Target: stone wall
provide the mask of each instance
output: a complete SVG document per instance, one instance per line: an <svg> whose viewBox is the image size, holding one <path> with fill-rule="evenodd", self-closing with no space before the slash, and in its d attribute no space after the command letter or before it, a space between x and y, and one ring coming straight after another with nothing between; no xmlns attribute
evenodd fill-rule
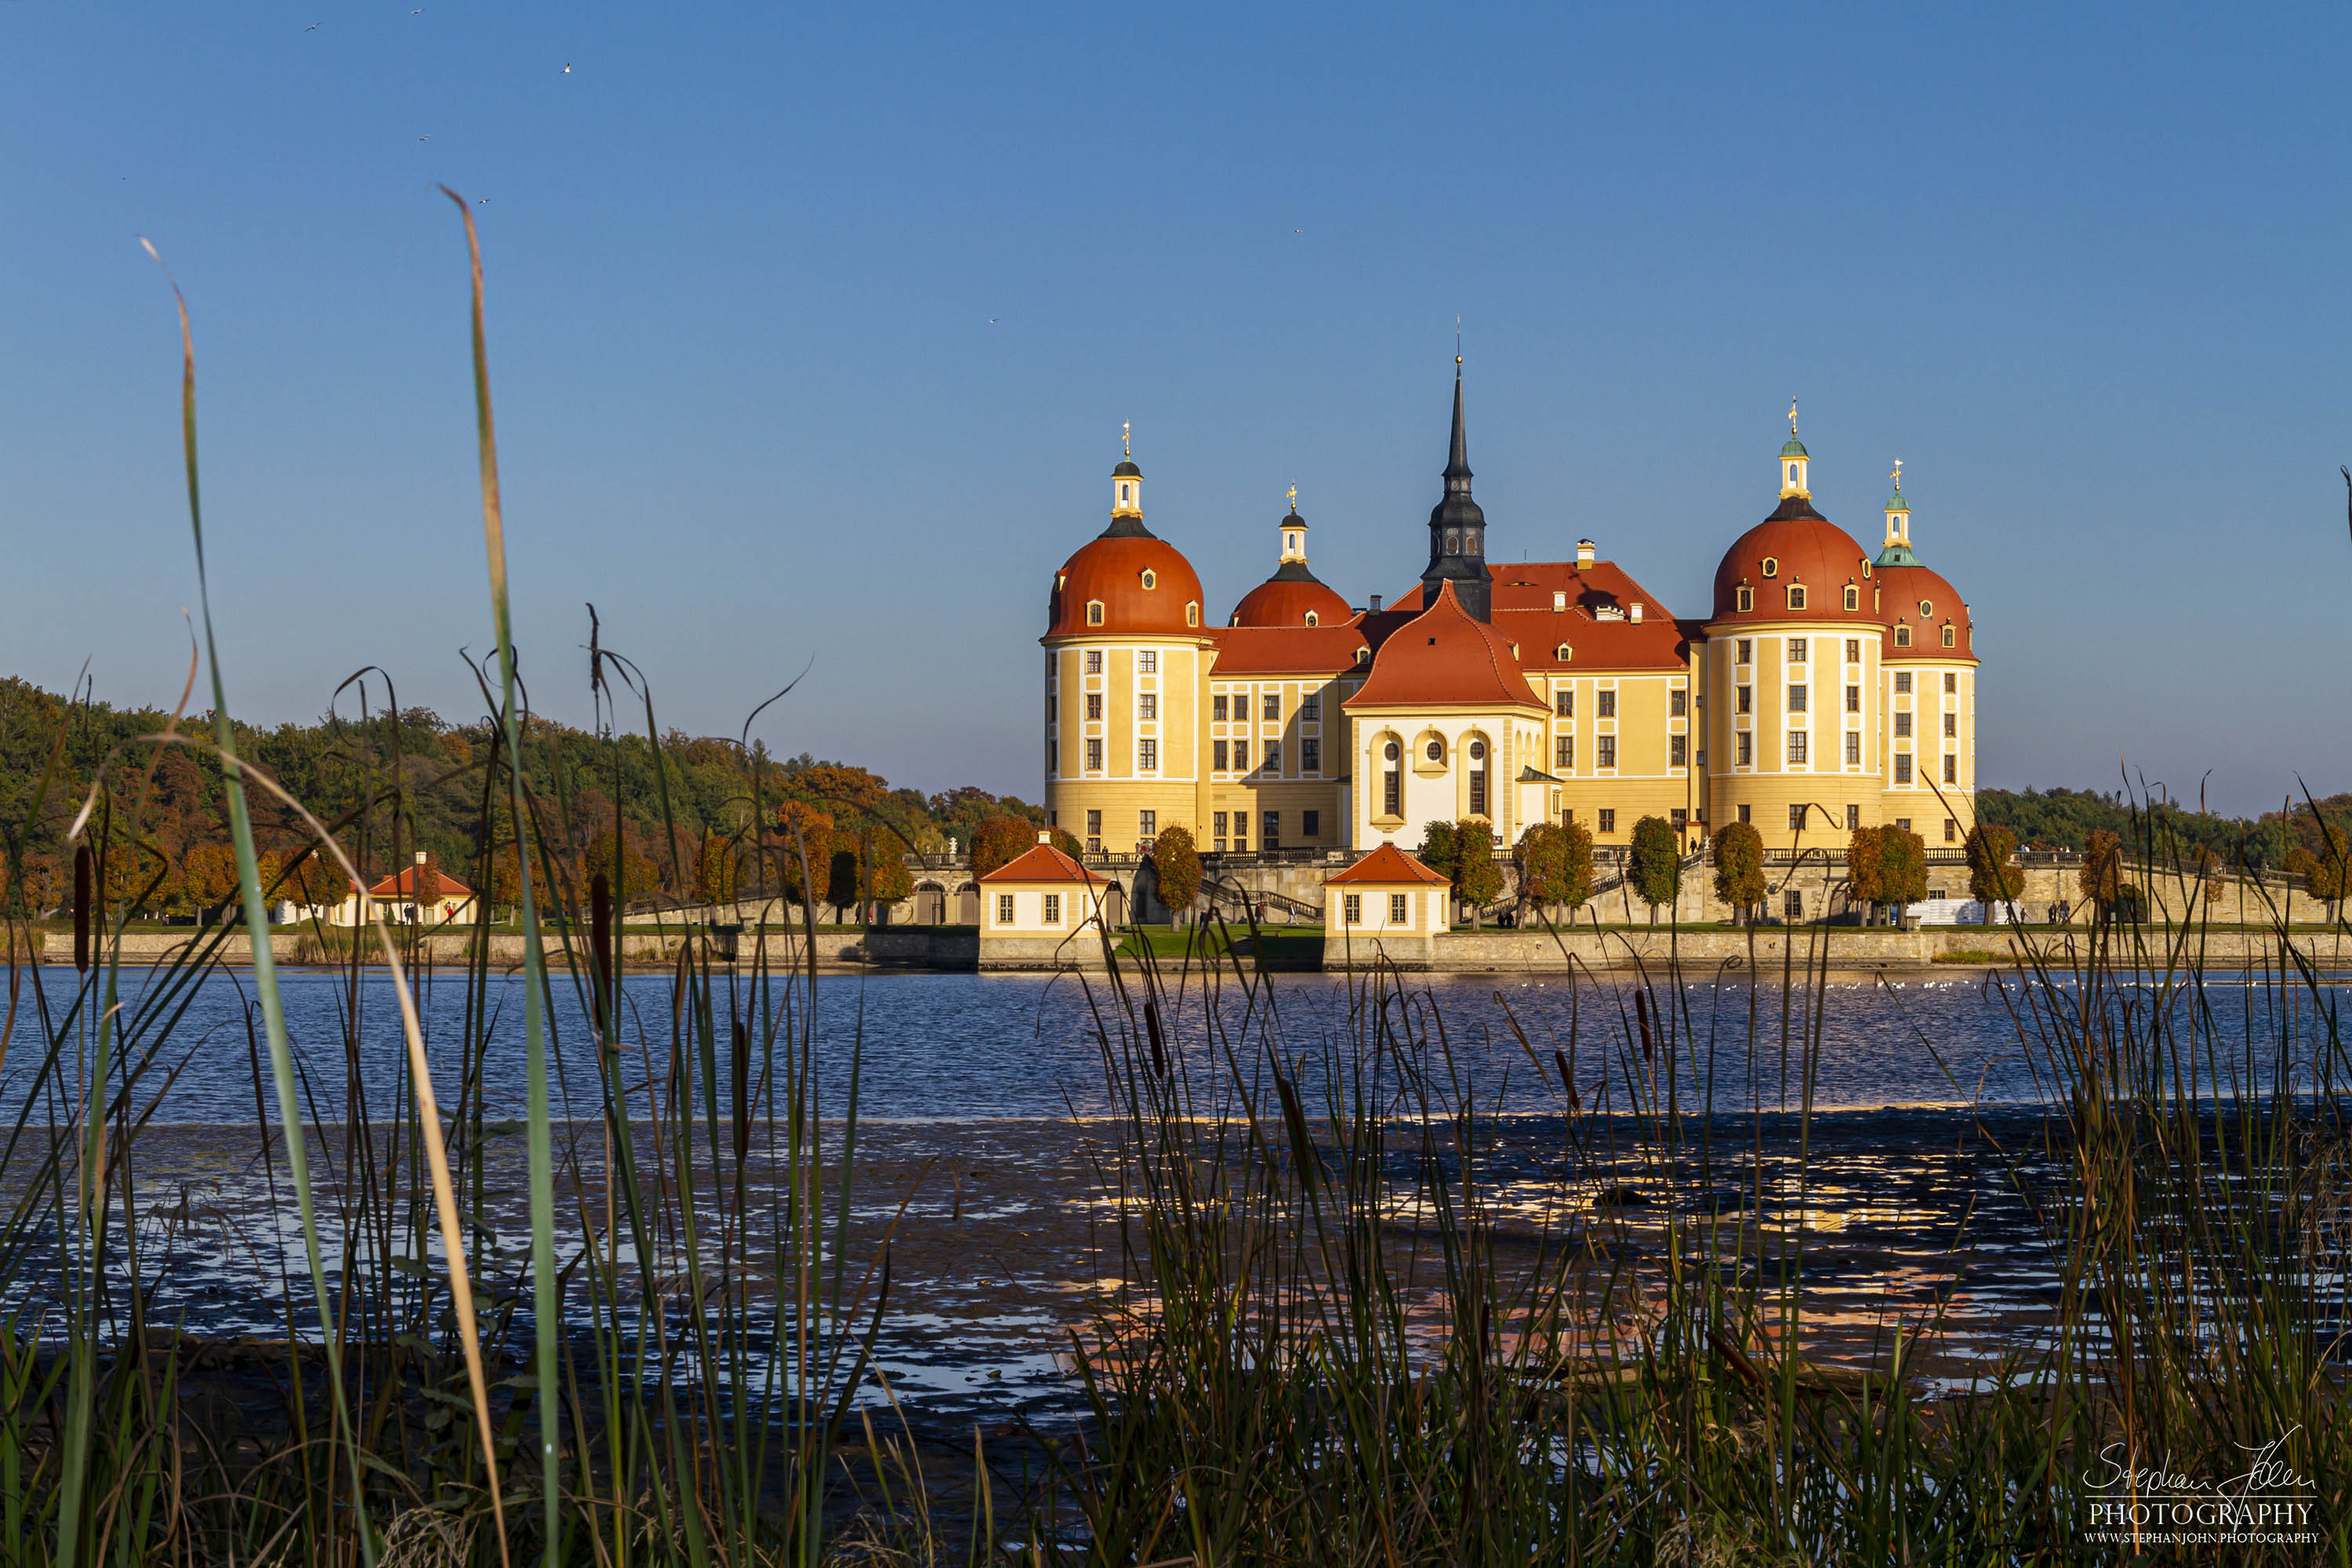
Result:
<svg viewBox="0 0 2352 1568"><path fill-rule="evenodd" d="M1935 964L1939 955L1991 952L2005 963L2021 955L2012 934L1979 926L1918 929L1767 928L1748 931L1496 931L1386 939L1328 935L1322 953L1326 972L1389 963L1402 970L1454 973L1565 973L1576 969L1661 969L1675 962L1685 974L1725 968L1776 973L1786 963L1821 963L1818 942L1826 935L1829 963L1838 970L1914 969L1936 965L1937 972L1965 974L1990 965ZM2282 960L2275 940L2259 932L2206 934L2195 948L2199 962L2210 970L2278 965ZM2352 971L2352 938L2322 932L2296 936L2294 948L2324 971ZM2053 963L2071 964L2084 958L2087 931L2030 931L2030 947Z"/></svg>

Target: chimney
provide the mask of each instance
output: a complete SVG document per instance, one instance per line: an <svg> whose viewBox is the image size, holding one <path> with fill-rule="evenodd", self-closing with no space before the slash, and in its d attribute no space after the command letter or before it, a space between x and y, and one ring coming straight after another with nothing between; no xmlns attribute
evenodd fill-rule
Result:
<svg viewBox="0 0 2352 1568"><path fill-rule="evenodd" d="M1050 829L1041 829L1037 832L1036 842L1040 845L1050 845L1052 841L1052 835Z"/></svg>
<svg viewBox="0 0 2352 1568"><path fill-rule="evenodd" d="M1377 594L1369 595L1369 613L1376 615L1382 613L1383 600L1383 595Z"/></svg>
<svg viewBox="0 0 2352 1568"><path fill-rule="evenodd" d="M1595 560L1595 542L1589 539L1581 539L1578 542L1576 560L1577 568L1580 572L1592 566Z"/></svg>
<svg viewBox="0 0 2352 1568"><path fill-rule="evenodd" d="M1563 591L1554 591L1552 608L1555 613L1564 613L1567 607L1567 594Z"/></svg>
<svg viewBox="0 0 2352 1568"><path fill-rule="evenodd" d="M1644 606L1642 602L1636 601L1630 604L1630 618L1631 622L1637 625L1642 623L1643 616Z"/></svg>

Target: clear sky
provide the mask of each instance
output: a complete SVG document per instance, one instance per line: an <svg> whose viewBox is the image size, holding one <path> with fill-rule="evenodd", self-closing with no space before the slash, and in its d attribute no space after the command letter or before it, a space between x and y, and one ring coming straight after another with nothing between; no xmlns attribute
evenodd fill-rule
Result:
<svg viewBox="0 0 2352 1568"><path fill-rule="evenodd" d="M1983 782L2115 787L2119 763L2235 811L2352 784L2352 558L2338 463L2352 460L2346 10L2310 8L1524 7L471 5L339 0L226 6L0 4L0 497L9 550L0 668L62 690L86 658L105 698L168 704L184 675L193 582L176 443L177 349L167 289L135 240L152 236L189 292L196 326L207 504L229 692L246 717L308 719L360 665L393 670L403 702L479 712L458 648L490 646L471 441L462 237L439 181L478 204L523 667L542 711L584 720L585 601L653 679L663 723L718 734L814 660L757 732L931 789L966 782L1039 796L1039 635L1052 570L1105 522L1120 422L1133 420L1150 524L1191 555L1218 616L1274 565L1282 491L1297 483L1318 572L1356 603L1414 582L1443 465L1456 316L1465 323L1471 457L1496 557L1562 558L1588 533L1678 615L1703 616L1717 556L1772 507L1783 409L1798 397L1821 510L1874 548L1892 460L1904 458L1918 551L1974 604Z"/></svg>

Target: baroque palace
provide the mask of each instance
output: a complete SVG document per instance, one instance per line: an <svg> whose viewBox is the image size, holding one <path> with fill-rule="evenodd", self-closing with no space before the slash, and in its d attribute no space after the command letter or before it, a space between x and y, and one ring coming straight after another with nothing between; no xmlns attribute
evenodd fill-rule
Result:
<svg viewBox="0 0 2352 1568"><path fill-rule="evenodd" d="M1391 603L1355 607L1312 573L1297 502L1279 521L1276 570L1221 618L1209 613L1197 574L1180 550L1145 527L1141 472L1129 454L1113 470L1110 525L1055 573L1045 637L1045 798L1053 821L1096 854L1136 854L1167 826L1187 826L1206 854L1415 847L1428 820L1483 819L1504 846L1537 820L1582 823L1599 846L1625 845L1641 816L1666 817L1691 849L1724 823L1752 822L1769 848L1843 847L1848 829L1895 822L1936 845L1958 843L1972 825L1976 660L1969 605L1914 552L1898 465L1875 556L1815 510L1796 420L1776 462L1779 504L1721 556L1706 617L1680 619L1587 539L1559 561L1490 563L1487 521L1472 494L1458 356L1450 449L1419 584Z"/></svg>

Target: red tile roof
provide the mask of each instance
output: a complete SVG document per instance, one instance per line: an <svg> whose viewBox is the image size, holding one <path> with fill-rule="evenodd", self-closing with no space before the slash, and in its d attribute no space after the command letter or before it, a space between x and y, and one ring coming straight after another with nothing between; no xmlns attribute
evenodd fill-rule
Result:
<svg viewBox="0 0 2352 1568"><path fill-rule="evenodd" d="M1350 883L1416 883L1443 886L1450 884L1448 879L1392 844L1385 843L1345 869L1326 878L1326 885Z"/></svg>
<svg viewBox="0 0 2352 1568"><path fill-rule="evenodd" d="M1333 675L1356 667L1359 650L1368 642L1351 612L1345 624L1338 625L1218 628L1213 635L1218 651L1213 676L1277 674Z"/></svg>
<svg viewBox="0 0 2352 1568"><path fill-rule="evenodd" d="M412 899L417 897L419 868L413 866L395 875L382 879L368 889L370 897ZM471 898L474 890L467 885L440 872L436 868L434 872L435 883L425 884L426 891L422 895L427 899L448 897Z"/></svg>
<svg viewBox="0 0 2352 1568"><path fill-rule="evenodd" d="M1307 626L1306 616L1312 611L1320 625L1342 624L1351 617L1352 610L1337 592L1312 576L1286 577L1278 574L1249 591L1238 603L1228 624L1244 627L1288 627Z"/></svg>
<svg viewBox="0 0 2352 1568"><path fill-rule="evenodd" d="M1887 624L1883 635L1883 659L1975 660L1972 644L1972 620L1958 591L1937 573L1924 565L1895 565L1877 568L1880 614ZM1911 647L1898 648L1894 640L1894 625L1906 621L1913 627ZM1948 649L1941 644L1941 629L1948 621L1956 627L1956 647ZM1923 602L1932 607L1924 618L1918 612Z"/></svg>
<svg viewBox="0 0 2352 1568"><path fill-rule="evenodd" d="M1104 883L1108 879L1086 868L1059 848L1042 842L999 868L979 879L982 883L1003 881L1024 882L1071 882L1091 884Z"/></svg>
<svg viewBox="0 0 2352 1568"><path fill-rule="evenodd" d="M1049 599L1048 637L1129 635L1199 636L1207 615L1199 579L1189 562L1174 545L1145 531L1136 522L1130 531L1108 531L1080 547L1057 573ZM1086 616L1089 601L1104 604L1102 624L1089 625ZM1154 574L1154 585L1147 589L1141 584L1146 570Z"/></svg>
<svg viewBox="0 0 2352 1568"><path fill-rule="evenodd" d="M1687 665L1690 627L1678 623L1658 600L1613 562L1598 561L1580 568L1573 562L1489 563L1494 626L1507 643L1517 645L1517 663L1527 671L1554 672L1570 667L1606 670L1684 668ZM1418 584L1394 603L1396 611L1418 612L1423 600ZM1564 643L1570 648L1570 659L1563 662L1556 651ZM1633 605L1643 606L1643 621L1631 620ZM1555 595L1564 595L1562 609L1554 610Z"/></svg>
<svg viewBox="0 0 2352 1568"><path fill-rule="evenodd" d="M1870 609L1868 557L1850 535L1815 512L1801 498L1790 498L1770 517L1741 535L1722 556L1715 579L1712 617L1717 623L1800 621L1871 623L1878 619ZM1787 588L1801 584L1807 590L1805 609L1788 608ZM1742 613L1737 606L1738 590L1744 585L1754 590L1755 609ZM1843 589L1850 583L1861 590L1858 611L1843 609ZM1765 575L1766 561L1772 563L1772 575Z"/></svg>
<svg viewBox="0 0 2352 1568"><path fill-rule="evenodd" d="M1433 606L1389 636L1379 647L1364 686L1344 702L1345 707L1411 706L1543 707L1513 659L1506 638L1465 611L1447 583Z"/></svg>

